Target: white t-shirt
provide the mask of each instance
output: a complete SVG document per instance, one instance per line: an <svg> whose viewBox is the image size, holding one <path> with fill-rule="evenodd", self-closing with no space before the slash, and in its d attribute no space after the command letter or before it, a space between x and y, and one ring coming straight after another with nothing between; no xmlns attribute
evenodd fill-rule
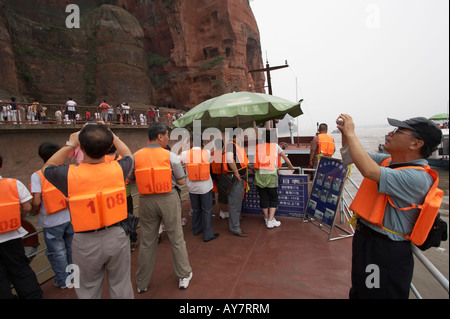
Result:
<svg viewBox="0 0 450 319"><path fill-rule="evenodd" d="M22 227L19 228L19 229L0 234L0 243L6 242L15 239L24 237L24 236L29 233ZM28 190L23 183L18 180L16 181L19 197L19 199L21 204L26 202L32 199L32 196ZM2 179L2 176L0 176L0 179Z"/></svg>
<svg viewBox="0 0 450 319"><path fill-rule="evenodd" d="M194 194L205 194L212 190L213 186L213 183L211 177L208 180L204 181L190 181L187 175L186 177L186 181L189 191L189 193ZM179 157L181 163L186 163L187 161L187 151L183 151ZM208 162L211 162L211 157L210 153L207 149L208 155ZM201 150L201 148L199 147L194 147L191 149L196 150Z"/></svg>
<svg viewBox="0 0 450 319"><path fill-rule="evenodd" d="M7 117L11 107L10 105L6 105L2 106L2 111L1 113L2 117ZM3 120L3 119L4 118L0 119Z"/></svg>
<svg viewBox="0 0 450 319"><path fill-rule="evenodd" d="M75 111L75 107L77 106L76 102L75 102L71 100L70 100L66 102L66 104L68 111Z"/></svg>
<svg viewBox="0 0 450 319"><path fill-rule="evenodd" d="M130 106L126 105L122 105L122 109L124 110L124 114L129 114Z"/></svg>

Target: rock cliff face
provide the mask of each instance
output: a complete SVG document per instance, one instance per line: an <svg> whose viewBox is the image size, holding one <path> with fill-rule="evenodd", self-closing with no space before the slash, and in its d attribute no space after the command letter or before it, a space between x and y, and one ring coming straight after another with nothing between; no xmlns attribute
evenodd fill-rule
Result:
<svg viewBox="0 0 450 319"><path fill-rule="evenodd" d="M258 27L247 0L87 0L71 1L79 5L81 28L70 29L66 28L66 7L70 1L56 0L0 0L0 98L8 99L12 94L26 100L37 98L48 103L63 103L70 95L80 104L96 104L105 99L114 104L126 101L138 105L152 105L190 108L211 97L234 91L251 91L264 92L264 74L248 74L248 68L263 68Z"/></svg>

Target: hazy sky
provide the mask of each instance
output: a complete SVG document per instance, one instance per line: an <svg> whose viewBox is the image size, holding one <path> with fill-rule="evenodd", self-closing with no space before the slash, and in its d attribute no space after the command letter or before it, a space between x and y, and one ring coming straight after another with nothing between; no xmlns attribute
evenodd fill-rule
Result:
<svg viewBox="0 0 450 319"><path fill-rule="evenodd" d="M303 110L305 114L299 118L300 134L306 135L315 132L315 122L327 122L335 128L334 121L342 111L353 116L357 125L385 124L388 117L403 119L419 116L430 117L436 114L448 112L449 90L449 0L252 0L251 5L260 30L263 54L266 63L266 52L271 66L283 65L288 59L289 68L272 72L273 94L290 100L305 99Z"/></svg>

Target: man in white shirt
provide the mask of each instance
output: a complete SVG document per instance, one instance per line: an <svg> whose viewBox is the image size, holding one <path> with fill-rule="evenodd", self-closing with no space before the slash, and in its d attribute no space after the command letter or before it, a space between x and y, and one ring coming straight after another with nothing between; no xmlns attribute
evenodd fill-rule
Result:
<svg viewBox="0 0 450 319"><path fill-rule="evenodd" d="M6 104L2 106L1 119L1 121L8 121L8 115L10 114L10 110L11 106Z"/></svg>
<svg viewBox="0 0 450 319"><path fill-rule="evenodd" d="M220 234L214 233L212 225L212 192L213 184L210 173L210 167L208 166L209 179L196 181L191 180L192 176L189 172L189 168L185 170L188 172L186 180L189 191L190 200L193 211L193 216L192 223L194 236L203 233L203 242L208 242L217 238ZM197 146L193 146L194 142L191 138L191 150L182 152L180 156L180 162L186 164L199 164L203 162L209 164L211 161L211 156L209 151ZM199 158L200 155L207 154L203 159ZM191 152L197 152L197 153L192 156L191 157Z"/></svg>
<svg viewBox="0 0 450 319"><path fill-rule="evenodd" d="M128 103L124 103L121 105L123 112L123 120L125 124L128 124L130 121L130 105L129 107Z"/></svg>
<svg viewBox="0 0 450 319"><path fill-rule="evenodd" d="M69 117L70 120L74 122L76 118L76 108L77 104L72 98L68 98L70 99L66 102L66 107Z"/></svg>
<svg viewBox="0 0 450 319"><path fill-rule="evenodd" d="M0 229L0 299L14 299L17 297L11 293L11 284L13 285L19 298L24 299L42 299L42 291L38 282L36 275L30 267L28 258L25 255L23 242L22 238L28 233L21 225L18 229L1 232L5 221L1 221L2 226ZM31 206L30 201L32 197L30 193L21 181L16 180L15 186L17 190L21 211L21 217L24 218L31 210ZM14 180L8 178L4 179L0 175L0 206L14 200L14 199L5 198L4 194L7 193L6 189L8 182L13 182ZM2 166L2 158L0 155L0 169Z"/></svg>

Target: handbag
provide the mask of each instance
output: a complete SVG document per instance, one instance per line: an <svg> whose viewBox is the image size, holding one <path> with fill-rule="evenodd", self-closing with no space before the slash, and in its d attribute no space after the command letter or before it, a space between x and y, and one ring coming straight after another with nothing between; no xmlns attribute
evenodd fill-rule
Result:
<svg viewBox="0 0 450 319"><path fill-rule="evenodd" d="M440 218L440 214L438 214L432 227L425 241L422 245L417 247L421 250L424 251L432 247L439 247L441 243L441 241L446 241L448 236L447 235L447 223Z"/></svg>
<svg viewBox="0 0 450 319"><path fill-rule="evenodd" d="M136 232L140 219L140 218L137 217L131 214L127 214L127 218L120 222L119 223L119 224L124 230L127 235L129 235L132 233Z"/></svg>
<svg viewBox="0 0 450 319"><path fill-rule="evenodd" d="M227 195L230 193L234 180L234 176L230 176L226 174L223 174L223 165L221 168L221 174L217 183L217 187L225 194Z"/></svg>

